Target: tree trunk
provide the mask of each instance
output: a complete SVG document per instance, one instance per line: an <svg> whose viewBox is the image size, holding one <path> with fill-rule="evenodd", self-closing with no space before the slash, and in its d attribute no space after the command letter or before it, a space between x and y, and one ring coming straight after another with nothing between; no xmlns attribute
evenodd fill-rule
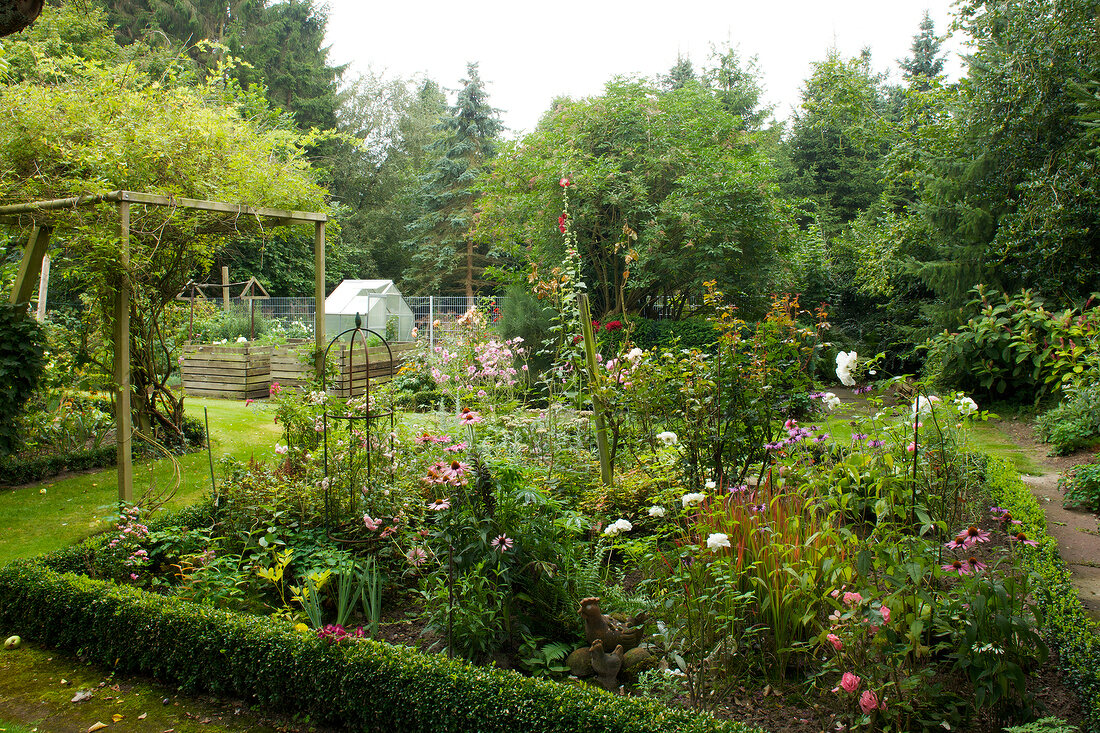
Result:
<svg viewBox="0 0 1100 733"><path fill-rule="evenodd" d="M0 0L0 37L12 35L21 31L32 23L39 15L43 6L43 0Z"/></svg>

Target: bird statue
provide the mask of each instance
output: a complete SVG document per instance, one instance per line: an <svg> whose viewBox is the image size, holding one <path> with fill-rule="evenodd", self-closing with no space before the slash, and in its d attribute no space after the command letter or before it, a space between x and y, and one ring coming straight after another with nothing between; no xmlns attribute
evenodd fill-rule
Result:
<svg viewBox="0 0 1100 733"><path fill-rule="evenodd" d="M621 645L626 652L639 645L643 637L643 627L647 615L643 612L624 623L601 612L599 596L581 599L578 613L584 619L586 642L591 645L598 640L602 643L604 648L614 648Z"/></svg>
<svg viewBox="0 0 1100 733"><path fill-rule="evenodd" d="M596 674L598 683L606 690L613 691L618 689L618 674L622 666L624 654L623 645L617 645L611 653L607 653L604 648L603 640L597 639L591 645L589 650L591 663L593 670Z"/></svg>

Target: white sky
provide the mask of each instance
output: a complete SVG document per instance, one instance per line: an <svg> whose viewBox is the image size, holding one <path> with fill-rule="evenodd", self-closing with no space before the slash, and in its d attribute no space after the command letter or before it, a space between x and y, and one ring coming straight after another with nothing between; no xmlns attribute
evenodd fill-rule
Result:
<svg viewBox="0 0 1100 733"><path fill-rule="evenodd" d="M533 127L555 96L581 97L600 93L605 82L616 75L667 73L679 53L690 57L697 71L709 58L710 44L730 43L745 58L756 54L762 72L766 99L780 119L789 118L812 62L821 60L834 44L845 57L857 55L864 46L871 46L873 68L900 78L895 61L908 56L924 10L929 10L939 36L949 28L951 0L775 0L770 3L742 0L677 0L672 2L648 0L558 0L546 3L494 0L467 3L437 0L372 1L329 0L328 40L332 63L353 63L345 79L368 69L403 78L423 72L450 90L457 88L469 61L477 61L492 105L502 110L502 119L514 135ZM947 73L956 79L961 65L955 54L960 44L953 38L943 47L950 52Z"/></svg>

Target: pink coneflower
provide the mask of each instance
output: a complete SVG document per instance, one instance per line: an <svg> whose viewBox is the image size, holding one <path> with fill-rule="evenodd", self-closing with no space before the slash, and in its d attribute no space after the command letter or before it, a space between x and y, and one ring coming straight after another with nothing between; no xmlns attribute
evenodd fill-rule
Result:
<svg viewBox="0 0 1100 733"><path fill-rule="evenodd" d="M1000 519L1006 514L1008 514L1008 510L1003 508L994 506L995 507L990 507L990 512L995 519Z"/></svg>
<svg viewBox="0 0 1100 733"><path fill-rule="evenodd" d="M468 464L453 459L449 464L443 467L441 472L444 480L454 485L464 484L467 482L466 473L468 470Z"/></svg>
<svg viewBox="0 0 1100 733"><path fill-rule="evenodd" d="M462 442L445 447L444 450L448 452L459 452L464 450L468 447L466 442Z"/></svg>
<svg viewBox="0 0 1100 733"><path fill-rule="evenodd" d="M415 547L409 550L406 554L406 558L409 563L415 567L418 567L427 560L427 553L421 548Z"/></svg>
<svg viewBox="0 0 1100 733"><path fill-rule="evenodd" d="M490 546L495 550L502 553L511 549L514 544L513 540L502 534L491 541Z"/></svg>
<svg viewBox="0 0 1100 733"><path fill-rule="evenodd" d="M968 575L970 571L967 565L961 561L956 559L950 563L942 565L941 569L949 573L953 572L962 575Z"/></svg>
<svg viewBox="0 0 1100 733"><path fill-rule="evenodd" d="M971 544L968 537L964 534L963 534L956 537L952 540L944 544L944 548L951 550L967 549Z"/></svg>
<svg viewBox="0 0 1100 733"><path fill-rule="evenodd" d="M434 441L434 436L426 432L415 438L415 442L419 444L426 444Z"/></svg>
<svg viewBox="0 0 1100 733"><path fill-rule="evenodd" d="M972 556L967 559L966 563L968 567L971 572L979 572L984 570L988 567L986 564L981 562Z"/></svg>
<svg viewBox="0 0 1100 733"><path fill-rule="evenodd" d="M1009 539L1014 542L1021 544L1032 546L1038 546L1038 542L1033 540L1028 539L1024 532L1020 532L1014 535L1010 534Z"/></svg>
<svg viewBox="0 0 1100 733"><path fill-rule="evenodd" d="M461 417L461 425L470 425L482 422L481 416L476 411L464 411Z"/></svg>
<svg viewBox="0 0 1100 733"><path fill-rule="evenodd" d="M971 525L961 534L966 536L970 544L980 543L989 541L990 537L989 533L981 530L978 527Z"/></svg>
<svg viewBox="0 0 1100 733"><path fill-rule="evenodd" d="M449 509L451 505L448 498L444 498L434 500L428 504L428 508L433 511L443 511Z"/></svg>

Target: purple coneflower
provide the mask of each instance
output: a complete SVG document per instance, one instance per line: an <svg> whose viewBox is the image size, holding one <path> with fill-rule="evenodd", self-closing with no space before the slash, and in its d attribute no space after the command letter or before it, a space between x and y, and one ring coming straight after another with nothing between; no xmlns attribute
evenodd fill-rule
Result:
<svg viewBox="0 0 1100 733"><path fill-rule="evenodd" d="M443 511L450 508L450 503L448 498L441 498L428 503L428 508L433 511Z"/></svg>
<svg viewBox="0 0 1100 733"><path fill-rule="evenodd" d="M1020 532L1014 535L1010 534L1009 539L1017 543L1032 546L1038 546L1038 542L1033 540L1028 539L1024 532Z"/></svg>
<svg viewBox="0 0 1100 733"><path fill-rule="evenodd" d="M511 549L514 544L513 540L502 534L491 541L490 546L495 550L502 553Z"/></svg>

